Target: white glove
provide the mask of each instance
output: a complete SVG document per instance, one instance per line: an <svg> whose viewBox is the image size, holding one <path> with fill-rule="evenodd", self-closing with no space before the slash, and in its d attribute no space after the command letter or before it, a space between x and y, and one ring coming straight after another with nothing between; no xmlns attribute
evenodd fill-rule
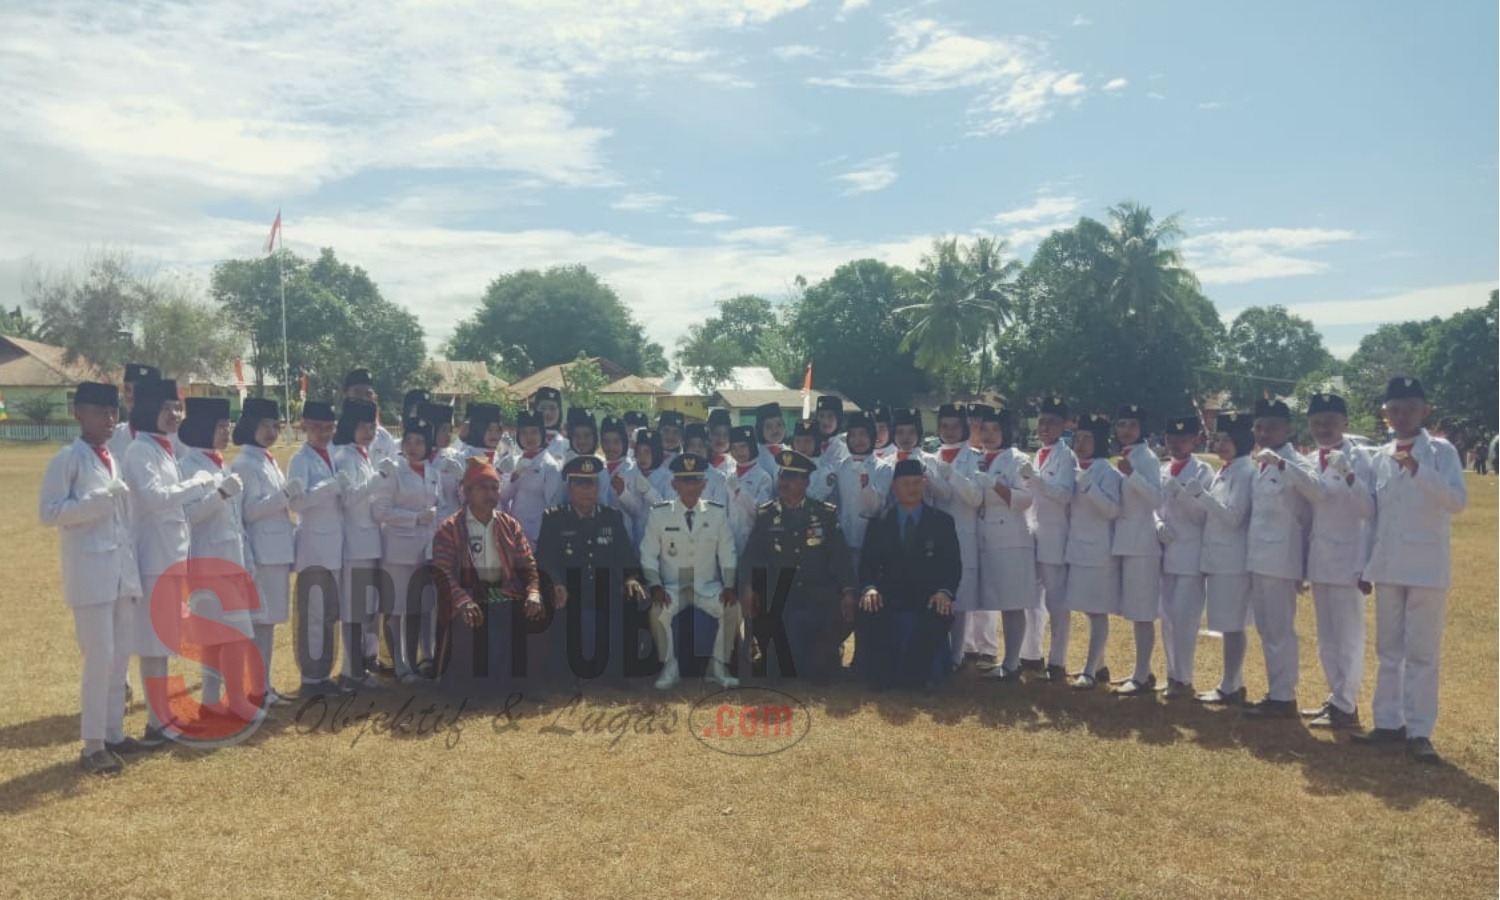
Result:
<svg viewBox="0 0 1500 900"><path fill-rule="evenodd" d="M335 479L339 487L340 492L349 489L352 483L352 479L346 471L340 471L335 474Z"/></svg>
<svg viewBox="0 0 1500 900"><path fill-rule="evenodd" d="M430 507L417 515L416 520L417 524L423 526L431 525L435 521L436 513L436 507Z"/></svg>
<svg viewBox="0 0 1500 900"><path fill-rule="evenodd" d="M123 480L117 479L113 479L108 485L106 489L109 497L118 497L129 492L128 486Z"/></svg>
<svg viewBox="0 0 1500 900"><path fill-rule="evenodd" d="M726 476L726 486L729 491L737 493L739 490L740 484L738 475L736 473L732 473Z"/></svg>
<svg viewBox="0 0 1500 900"><path fill-rule="evenodd" d="M1160 543L1164 545L1170 545L1177 539L1174 531L1168 523L1164 522L1157 522L1157 532Z"/></svg>
<svg viewBox="0 0 1500 900"><path fill-rule="evenodd" d="M1327 457L1327 462L1328 468L1332 469L1339 477L1345 477L1351 473L1352 469L1347 457L1342 451L1334 450L1329 453Z"/></svg>
<svg viewBox="0 0 1500 900"><path fill-rule="evenodd" d="M951 479L953 469L951 464L941 460L938 460L935 467L938 474L943 480L947 481Z"/></svg>
<svg viewBox="0 0 1500 900"><path fill-rule="evenodd" d="M377 466L377 470L382 477L386 477L394 473L399 469L399 465L395 459L386 457L380 460Z"/></svg>
<svg viewBox="0 0 1500 900"><path fill-rule="evenodd" d="M287 497L291 499L297 499L301 497L305 494L305 484L299 476L288 479L284 487L284 491Z"/></svg>
<svg viewBox="0 0 1500 900"><path fill-rule="evenodd" d="M440 473L452 476L462 476L465 468L465 464L457 458L452 456L444 456L440 465Z"/></svg>
<svg viewBox="0 0 1500 900"><path fill-rule="evenodd" d="M1204 493L1204 488L1200 481L1194 480L1188 483L1183 489L1192 497L1196 499Z"/></svg>
<svg viewBox="0 0 1500 900"><path fill-rule="evenodd" d="M190 484L206 486L214 486L217 480L215 475L205 470L200 470L193 475L189 480Z"/></svg>
<svg viewBox="0 0 1500 900"><path fill-rule="evenodd" d="M643 495L649 493L651 487L648 478L638 469L633 471L634 480L632 486L635 491Z"/></svg>
<svg viewBox="0 0 1500 900"><path fill-rule="evenodd" d="M496 465L497 471L501 474L511 474L517 469L517 461L515 456L507 454L502 457Z"/></svg>
<svg viewBox="0 0 1500 900"><path fill-rule="evenodd" d="M1255 454L1253 458L1257 463L1275 465L1281 463L1281 458L1274 450L1268 449L1262 449Z"/></svg>
<svg viewBox="0 0 1500 900"><path fill-rule="evenodd" d="M1027 480L1031 480L1035 478L1038 472L1030 461L1024 461L1019 470L1020 477Z"/></svg>
<svg viewBox="0 0 1500 900"><path fill-rule="evenodd" d="M976 483L980 486L982 490L992 490L996 483L996 478L992 473L982 472L976 475Z"/></svg>
<svg viewBox="0 0 1500 900"><path fill-rule="evenodd" d="M1169 478L1164 487L1164 492L1168 495L1174 497L1182 493L1184 489L1182 484L1175 478Z"/></svg>
<svg viewBox="0 0 1500 900"><path fill-rule="evenodd" d="M241 493L243 486L242 480L238 474L230 473L218 484L218 489L226 498L232 498Z"/></svg>

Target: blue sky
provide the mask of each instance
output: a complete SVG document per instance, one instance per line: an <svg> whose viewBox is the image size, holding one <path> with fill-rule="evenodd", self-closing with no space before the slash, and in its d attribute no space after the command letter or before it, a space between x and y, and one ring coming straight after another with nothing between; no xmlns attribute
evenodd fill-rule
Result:
<svg viewBox="0 0 1500 900"><path fill-rule="evenodd" d="M1496 4L1110 2L1106 3L898 2L894 0L423 0L330 8L288 0L175 2L9 0L0 13L0 295L14 295L28 268L67 265L104 246L129 249L140 262L205 277L217 259L255 255L279 206L289 248L306 253L325 245L372 272L388 297L418 312L434 344L465 316L491 277L516 268L582 261L611 281L654 337L668 345L718 299L745 291L785 299L796 274L818 279L846 260L867 256L912 266L938 233L998 233L1023 260L1046 233L1129 197L1181 218L1189 234L1182 247L1226 321L1246 305L1282 303L1313 320L1340 356L1378 323L1451 312L1484 302L1497 272Z"/></svg>

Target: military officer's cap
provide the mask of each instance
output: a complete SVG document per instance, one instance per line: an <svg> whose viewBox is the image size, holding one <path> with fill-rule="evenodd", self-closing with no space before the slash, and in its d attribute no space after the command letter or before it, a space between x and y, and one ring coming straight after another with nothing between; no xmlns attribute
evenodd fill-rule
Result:
<svg viewBox="0 0 1500 900"><path fill-rule="evenodd" d="M707 427L711 429L718 427L732 427L733 421L729 410L721 407L717 407L709 410L707 421Z"/></svg>
<svg viewBox="0 0 1500 900"><path fill-rule="evenodd" d="M1039 415L1055 415L1064 419L1068 418L1070 411L1068 404L1059 396L1052 395L1043 397L1038 404Z"/></svg>
<svg viewBox="0 0 1500 900"><path fill-rule="evenodd" d="M1405 399L1410 398L1425 399L1425 393L1421 383L1417 378L1403 376L1391 379L1386 389L1385 400Z"/></svg>
<svg viewBox="0 0 1500 900"><path fill-rule="evenodd" d="M75 391L74 404L93 405L113 408L118 405L119 395L119 390L115 385L96 382L83 382L78 385Z"/></svg>
<svg viewBox="0 0 1500 900"><path fill-rule="evenodd" d="M1122 419L1132 419L1138 422L1142 430L1147 429L1148 413L1144 406L1134 403L1120 405L1114 418L1117 422Z"/></svg>
<svg viewBox="0 0 1500 900"><path fill-rule="evenodd" d="M925 474L921 461L915 458L909 458L897 461L894 468L893 478L899 478L907 476L922 476Z"/></svg>
<svg viewBox="0 0 1500 900"><path fill-rule="evenodd" d="M1256 418L1277 418L1291 420L1291 413L1286 403L1280 400L1273 400L1261 398L1256 400L1254 414Z"/></svg>
<svg viewBox="0 0 1500 900"><path fill-rule="evenodd" d="M1166 435L1196 435L1200 433L1201 427L1199 420L1196 415L1172 418L1168 420L1165 429Z"/></svg>
<svg viewBox="0 0 1500 900"><path fill-rule="evenodd" d="M681 453L674 457L669 465L669 469L675 478L705 478L710 465L704 457L690 453Z"/></svg>
<svg viewBox="0 0 1500 900"><path fill-rule="evenodd" d="M306 401L303 406L302 417L304 421L331 422L336 421L336 415L331 404L323 401Z"/></svg>
<svg viewBox="0 0 1500 900"><path fill-rule="evenodd" d="M587 481L596 479L603 467L603 462L594 456L577 456L565 463L562 470L564 477L570 480L576 480Z"/></svg>
<svg viewBox="0 0 1500 900"><path fill-rule="evenodd" d="M843 411L843 404L841 398L833 395L825 395L818 396L815 409L818 412L830 411L841 415Z"/></svg>
<svg viewBox="0 0 1500 900"><path fill-rule="evenodd" d="M161 371L156 367L140 363L127 363L124 368L123 382L132 383L161 378Z"/></svg>
<svg viewBox="0 0 1500 900"><path fill-rule="evenodd" d="M808 476L815 470L815 463L806 456L793 450L784 450L777 454L775 458L778 465L780 474L788 474Z"/></svg>
<svg viewBox="0 0 1500 900"><path fill-rule="evenodd" d="M1322 392L1313 395L1310 399L1308 411L1309 416L1324 412L1332 412L1347 416L1347 406L1345 400L1341 396L1331 393Z"/></svg>
<svg viewBox="0 0 1500 900"><path fill-rule="evenodd" d="M531 406L534 410L541 402L548 401L552 401L561 405L562 396L560 391L556 388L544 386L537 389L532 396Z"/></svg>
<svg viewBox="0 0 1500 900"><path fill-rule="evenodd" d="M370 371L366 368L361 367L350 370L346 375L343 382L344 389L356 386L365 385L369 385L373 386L373 380Z"/></svg>

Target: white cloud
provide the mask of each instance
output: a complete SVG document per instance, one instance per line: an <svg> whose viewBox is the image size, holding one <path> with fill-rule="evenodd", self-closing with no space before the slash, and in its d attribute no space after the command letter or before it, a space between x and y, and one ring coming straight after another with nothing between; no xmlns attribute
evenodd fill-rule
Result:
<svg viewBox="0 0 1500 900"><path fill-rule="evenodd" d="M1084 27L1094 25L1093 20L1081 14L1075 14L1071 23L1073 27Z"/></svg>
<svg viewBox="0 0 1500 900"><path fill-rule="evenodd" d="M1181 247L1186 260L1204 284L1234 284L1266 279L1316 274L1327 270L1328 264L1307 255L1328 246L1357 239L1358 235L1349 230L1316 228L1270 228L1264 229L1215 232L1189 237L1183 241Z"/></svg>
<svg viewBox="0 0 1500 900"><path fill-rule="evenodd" d="M1002 212L995 215L993 221L999 224L1014 225L1070 217L1076 214L1081 207L1081 202L1078 198L1070 196L1052 196L1040 195L1031 204Z"/></svg>
<svg viewBox="0 0 1500 900"><path fill-rule="evenodd" d="M1351 300L1293 302L1286 304L1291 312L1309 319L1320 328L1354 325L1376 325L1384 323L1430 318L1434 316L1446 317L1465 309L1483 306L1488 300L1489 291L1496 289L1494 281L1428 287Z"/></svg>
<svg viewBox="0 0 1500 900"><path fill-rule="evenodd" d="M839 17L845 16L870 4L870 0L842 0L840 8L838 12Z"/></svg>
<svg viewBox="0 0 1500 900"><path fill-rule="evenodd" d="M713 211L701 211L687 214L685 217L695 224L716 224L733 221L735 217L725 213Z"/></svg>
<svg viewBox="0 0 1500 900"><path fill-rule="evenodd" d="M1225 108L1225 103L1218 101L1206 101L1198 103L1198 108L1202 110L1217 110Z"/></svg>
<svg viewBox="0 0 1500 900"><path fill-rule="evenodd" d="M1104 91L1111 92L1121 90L1128 86L1128 80L1122 77L1117 77L1108 81L1104 86Z"/></svg>
<svg viewBox="0 0 1500 900"><path fill-rule="evenodd" d="M704 72L697 76L700 81L717 86L734 89L747 89L756 87L754 81L726 72Z"/></svg>
<svg viewBox="0 0 1500 900"><path fill-rule="evenodd" d="M834 177L845 184L844 196L880 191L888 187L898 179L896 164L899 154L890 153L856 163L855 168Z"/></svg>
<svg viewBox="0 0 1500 900"><path fill-rule="evenodd" d="M913 95L959 90L973 94L967 114L977 134L998 134L1046 120L1059 97L1074 97L1086 92L1079 74L1062 71L1051 62L1044 43L1023 37L982 38L961 34L930 19L896 18L892 20L893 33L887 53L868 69L808 80L813 84L846 89L864 88Z"/></svg>
<svg viewBox="0 0 1500 900"><path fill-rule="evenodd" d="M1165 95L1156 91L1151 91L1146 94L1147 98L1156 101L1161 101L1165 99Z"/></svg>
<svg viewBox="0 0 1500 900"><path fill-rule="evenodd" d="M625 194L610 205L614 209L624 211L653 211L662 209L674 199L671 195L651 192L634 192Z"/></svg>
<svg viewBox="0 0 1500 900"><path fill-rule="evenodd" d="M816 47L800 44L791 44L774 47L771 51L773 55L782 60L791 60L803 58L816 58L821 56L821 51Z"/></svg>

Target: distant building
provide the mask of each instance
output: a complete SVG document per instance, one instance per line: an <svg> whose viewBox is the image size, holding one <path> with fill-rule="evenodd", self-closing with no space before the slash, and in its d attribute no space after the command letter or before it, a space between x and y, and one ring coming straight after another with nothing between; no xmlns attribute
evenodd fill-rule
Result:
<svg viewBox="0 0 1500 900"><path fill-rule="evenodd" d="M550 387L563 392L565 406L567 401L563 374L565 369L574 365L574 360L566 363L545 367L508 386L506 391L522 401L529 403L537 391L544 387ZM608 383L615 383L631 374L607 358L594 356L591 361L597 364Z"/></svg>
<svg viewBox="0 0 1500 900"><path fill-rule="evenodd" d="M25 421L26 415L23 411L36 397L46 398L52 407L48 415L49 420L58 421L71 419L74 390L80 381L119 382L119 374L102 371L87 360L79 359L71 363L65 362L66 351L60 347L15 337L0 336L0 391L9 421Z"/></svg>
<svg viewBox="0 0 1500 900"><path fill-rule="evenodd" d="M429 387L437 402L458 407L465 406L478 395L506 390L508 386L504 380L490 373L485 363L481 361L461 361L429 359L428 364L436 374L436 382Z"/></svg>

